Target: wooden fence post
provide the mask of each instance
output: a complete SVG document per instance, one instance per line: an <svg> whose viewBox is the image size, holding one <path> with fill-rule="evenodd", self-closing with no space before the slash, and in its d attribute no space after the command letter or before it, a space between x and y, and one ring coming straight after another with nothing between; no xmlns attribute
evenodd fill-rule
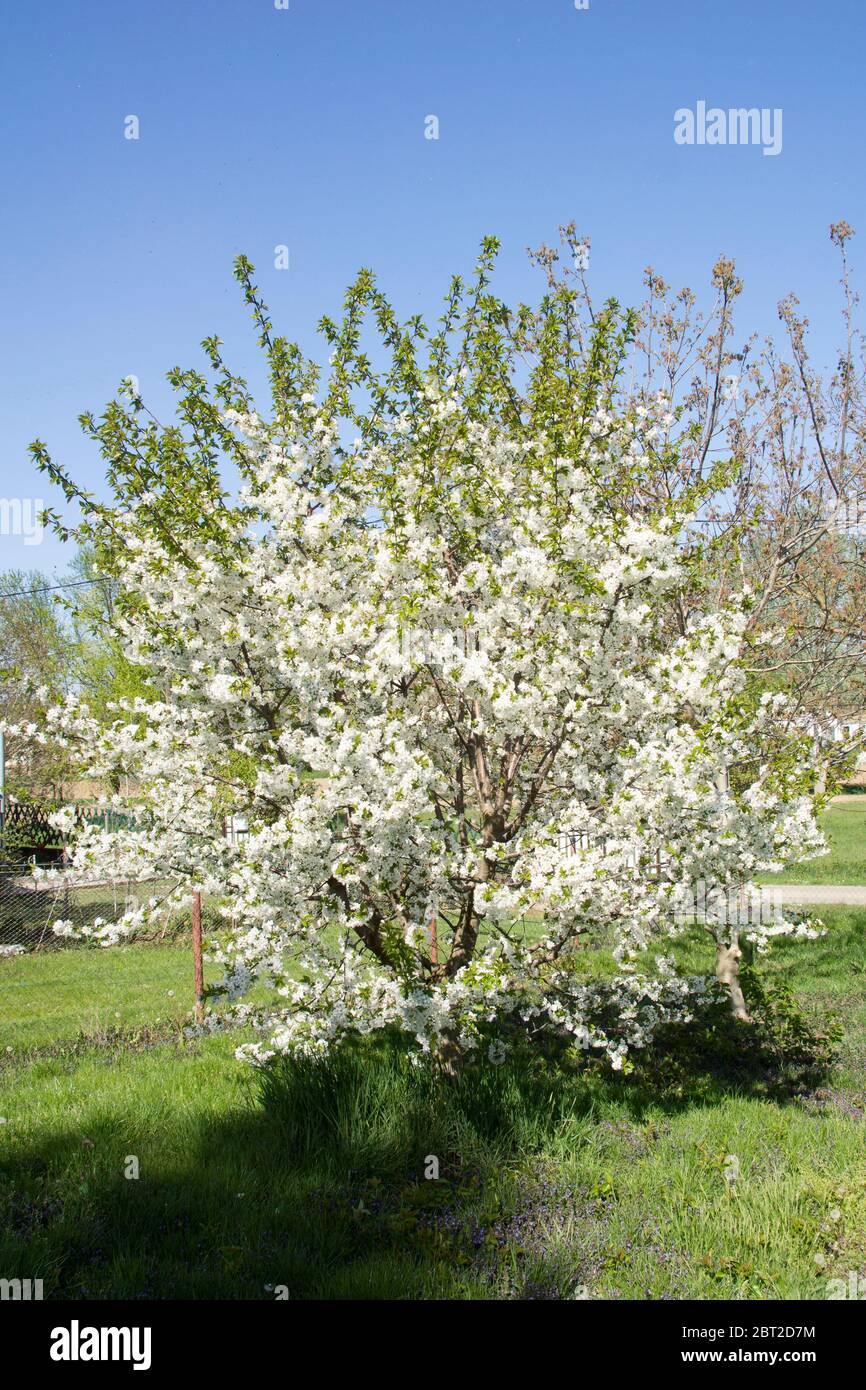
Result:
<svg viewBox="0 0 866 1390"><path fill-rule="evenodd" d="M197 1023L202 1023L204 1018L204 995L201 924L201 895L199 890L193 892L192 911L192 939L194 974L195 1002L195 1018Z"/></svg>

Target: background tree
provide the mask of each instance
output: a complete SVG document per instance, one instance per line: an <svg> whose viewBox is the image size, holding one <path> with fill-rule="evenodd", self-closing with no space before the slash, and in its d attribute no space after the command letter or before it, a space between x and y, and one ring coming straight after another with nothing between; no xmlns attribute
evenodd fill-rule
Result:
<svg viewBox="0 0 866 1390"><path fill-rule="evenodd" d="M0 576L0 716L14 726L44 725L47 708L73 690L75 647L57 600L56 581L38 572L11 570ZM55 745L24 743L13 735L7 739L7 794L40 798L57 796L69 769L69 760Z"/></svg>
<svg viewBox="0 0 866 1390"><path fill-rule="evenodd" d="M863 676L866 653L866 570L862 538L866 531L866 407L863 338L856 324L858 297L852 287L847 250L854 230L843 220L830 227L830 239L840 254L843 340L834 369L822 375L809 358L808 323L792 294L779 304L783 342L737 337L735 310L742 287L733 261L721 257L712 270L714 303L704 311L691 289L674 290L650 268L646 273L647 297L635 316L635 332L613 396L620 410L636 403L650 404L660 388L670 404L671 421L648 446L654 466L631 500L636 515L689 493L699 501L689 540L718 602L746 588L754 597L748 626L765 640L752 644L751 666L762 689L785 689L792 697L785 716L793 729L807 720L813 726L864 714ZM581 321L580 338L585 343L597 317L580 248L585 245L572 224L562 228L560 249L543 248L533 254L545 270L550 288L575 286ZM854 740L827 749L830 775L850 769ZM683 631L689 616L679 600L672 619L675 630Z"/></svg>
<svg viewBox="0 0 866 1390"><path fill-rule="evenodd" d="M66 600L71 632L70 652L74 663L74 684L98 719L111 722L114 701L148 695L148 672L139 664L131 662L124 653L115 621L115 611L118 587L116 581L99 575L91 552L83 550L78 552L70 568L73 587L68 590Z"/></svg>

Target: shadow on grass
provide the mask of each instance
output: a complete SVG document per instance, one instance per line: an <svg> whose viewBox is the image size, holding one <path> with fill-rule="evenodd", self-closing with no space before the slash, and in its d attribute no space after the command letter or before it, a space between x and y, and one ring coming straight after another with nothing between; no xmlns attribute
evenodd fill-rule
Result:
<svg viewBox="0 0 866 1390"><path fill-rule="evenodd" d="M152 1134L134 1110L95 1113L86 1134L62 1128L14 1148L0 1170L0 1276L44 1278L46 1297L79 1299L464 1298L568 1298L595 1274L604 1237L606 1193L586 1186L569 1188L550 1156L591 1142L594 1127L611 1119L636 1127L646 1116L721 1103L733 1094L785 1099L818 1081L827 1061L815 1036L786 1032L784 1019L749 1029L713 1012L697 1024L670 1030L628 1076L618 1075L590 1058L568 1056L562 1048L516 1045L504 1065L470 1062L456 1081L447 1082L430 1067L415 1067L392 1038L347 1042L323 1061L280 1063L260 1076L245 1105L204 1111L195 1122L172 1117ZM580 1233L553 1256L550 1247L551 1226ZM123 1177L131 1149L141 1161L138 1179Z"/></svg>
<svg viewBox="0 0 866 1390"><path fill-rule="evenodd" d="M457 1152L473 1160L494 1155L503 1163L515 1154L536 1152L597 1113L613 1109L639 1124L649 1112L671 1114L693 1105L722 1104L734 1095L785 1102L824 1082L834 1064L839 1029L832 1020L817 1026L807 1018L784 983L766 984L754 970L744 968L744 985L755 1022L746 1025L734 1020L724 1006L710 1005L693 1023L660 1029L651 1048L636 1054L628 1072L616 1074L605 1061L551 1040L532 1046L516 1036L506 1062L498 1066L488 1061L483 1045L455 1079L447 1080L433 1066L415 1066L395 1038L348 1040L323 1060L279 1061L262 1074L259 1091L264 1108L285 1134L286 1149L295 1163L320 1162L323 1154L337 1156L348 1167L385 1173L399 1169L409 1154Z"/></svg>

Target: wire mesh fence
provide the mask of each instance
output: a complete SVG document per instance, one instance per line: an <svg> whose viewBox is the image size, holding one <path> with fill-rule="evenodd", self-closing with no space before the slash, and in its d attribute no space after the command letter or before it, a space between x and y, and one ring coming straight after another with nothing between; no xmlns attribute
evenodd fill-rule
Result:
<svg viewBox="0 0 866 1390"><path fill-rule="evenodd" d="M175 880L153 877L133 881L119 878L82 884L66 874L47 880L25 865L0 874L0 1072L17 1057L95 1046L111 1048L146 1047L159 1040L179 1039L192 1020L203 1022L204 968L201 922L206 910L209 932L217 933L223 921L217 903L203 907L200 894ZM83 929L116 924L125 914L146 905L155 910L146 914L129 939L131 949L105 950L101 939L77 935ZM54 932L55 923L76 933L73 937Z"/></svg>
<svg viewBox="0 0 866 1390"><path fill-rule="evenodd" d="M117 878L83 885L67 873L47 878L33 874L32 866L24 863L0 873L0 1055L16 1048L53 1047L70 1038L113 1040L122 1045L154 1028L172 1036L193 1018L201 1021L205 994L201 923L205 914L209 943L236 924L226 900L202 901L192 890L171 908L167 903L152 925L137 929L131 941L137 944L153 943L170 949L124 953L136 982L132 996L112 962L103 969L100 959L112 953L100 951L64 959L46 953L87 950L87 939L55 934L54 925L62 921L77 931L100 920L105 925L118 922L123 915L148 901L165 902L178 881L154 878L133 881ZM672 919L695 924L725 924L739 929L776 919L778 893L772 889L721 888L697 884L673 889L665 909ZM589 947L601 950L614 944L607 928L590 933ZM448 951L448 937L439 937L438 946Z"/></svg>
<svg viewBox="0 0 866 1390"><path fill-rule="evenodd" d="M772 886L751 885L747 886L697 884L677 886L672 897L673 915L678 920L702 925L711 924L740 929L775 924L784 914L784 905L778 889Z"/></svg>
<svg viewBox="0 0 866 1390"><path fill-rule="evenodd" d="M696 882L670 883L669 910L676 921L739 928L773 925L784 915L784 905L778 888L772 885L712 883L702 880ZM627 854L618 856L618 871L636 879L643 878L657 884L664 883L671 869L671 860L659 850L646 857L633 850ZM569 857L599 850L607 853L614 841L583 831L566 831L559 836L559 848Z"/></svg>
<svg viewBox="0 0 866 1390"><path fill-rule="evenodd" d="M124 914L152 899L163 900L175 885L172 881L153 878L140 880L114 879L83 885L66 875L48 881L35 877L28 866L0 869L0 957L80 945L77 935L57 935L52 928L59 921L70 924L76 933L83 927L91 927L98 917L103 926L117 922ZM778 891L771 887L739 887L698 884L678 885L671 890L669 909L675 921L699 924L721 924L740 929L777 922L784 909ZM164 915L157 925L135 933L135 941L169 940L189 928L189 912L181 919L176 911Z"/></svg>
<svg viewBox="0 0 866 1390"><path fill-rule="evenodd" d="M78 944L74 938L59 936L52 929L57 921L70 922L75 929L92 926L95 919L100 918L104 924L115 923L128 911L153 898L165 898L174 885L171 881L155 878L140 880L112 879L86 885L78 884L68 875L48 881L34 876L28 865L0 870L0 956L11 956L28 952L62 948ZM164 921L137 939L168 938L178 930L177 919L167 915Z"/></svg>

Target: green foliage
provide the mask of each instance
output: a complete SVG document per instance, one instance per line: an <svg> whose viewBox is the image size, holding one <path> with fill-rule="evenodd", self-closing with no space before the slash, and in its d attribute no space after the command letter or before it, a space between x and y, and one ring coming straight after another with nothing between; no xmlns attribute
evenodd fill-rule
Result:
<svg viewBox="0 0 866 1390"><path fill-rule="evenodd" d="M630 410L621 397L627 362L638 332L637 315L612 299L587 316L580 287L565 274L553 274L553 258L543 249L532 257L547 275L547 289L536 304L507 305L491 288L500 242L485 237L471 278L453 277L435 332L416 314L401 322L368 268L361 269L345 294L341 321L324 316L319 323L328 354L327 375L294 343L276 334L249 260L239 255L234 266L265 357L271 388L270 436L277 445L305 436L311 399L318 398L323 423L335 427L332 455L305 464L314 485L364 489L364 459L371 445L396 462L393 469L376 458L374 494L398 531L401 519L396 467L400 443L393 429L398 416L411 418L415 446L430 458L429 487L417 504L444 517L466 499L452 497L450 460L463 454L473 422L504 429L512 439L545 440L545 457L537 463L536 487L547 496L564 462L575 459L588 468L586 443L596 411L611 408ZM112 501L105 504L79 487L39 439L30 446L34 462L80 508L84 521L75 533L91 571L111 583L121 578L126 548L113 512L135 512L140 530L158 541L173 559L192 564L192 551L207 546L215 556L239 545L237 524L246 514L226 490L225 478L233 472L255 497L260 482L255 461L226 418L226 412L256 413L248 384L225 365L220 338L211 335L201 343L210 371L174 368L166 374L176 396L176 422L163 427L124 382L99 418L86 411L80 423L103 457ZM650 495L673 461L665 445L641 460L608 459L596 482L609 494L613 515L620 514L624 498ZM730 481L732 462L722 459L674 501L658 502L653 510L679 514ZM431 385L459 394L460 408L454 421L436 418L429 392ZM120 614L136 601L118 584L111 592L111 604ZM563 228L564 259L572 260L578 242L573 227ZM477 506L482 515L491 480L479 479ZM54 511L46 517L63 538L71 534Z"/></svg>
<svg viewBox="0 0 866 1390"><path fill-rule="evenodd" d="M837 1059L839 1044L843 1036L842 1024L834 1014L827 1015L819 1026L810 1019L799 1004L789 983L783 979L765 979L753 964L741 966L741 982L750 1012L761 1033L760 1043L763 1053L778 1064L820 1074L830 1068Z"/></svg>
<svg viewBox="0 0 866 1390"><path fill-rule="evenodd" d="M48 706L63 697L73 686L74 644L55 592L45 592L53 581L39 572L12 570L0 575L0 717L11 723L41 721ZM68 771L67 759L58 748L39 748L31 752L25 767L19 767L16 760L17 747L15 739L7 738L7 793L20 795L35 787L50 787L59 783Z"/></svg>
<svg viewBox="0 0 866 1390"><path fill-rule="evenodd" d="M93 552L84 550L77 554L71 572L80 583L68 600L75 637L74 668L76 688L86 697L93 716L102 721L109 721L116 716L109 706L120 699L152 698L154 693L148 682L146 670L128 659L112 624L118 597L116 582L98 575Z"/></svg>

